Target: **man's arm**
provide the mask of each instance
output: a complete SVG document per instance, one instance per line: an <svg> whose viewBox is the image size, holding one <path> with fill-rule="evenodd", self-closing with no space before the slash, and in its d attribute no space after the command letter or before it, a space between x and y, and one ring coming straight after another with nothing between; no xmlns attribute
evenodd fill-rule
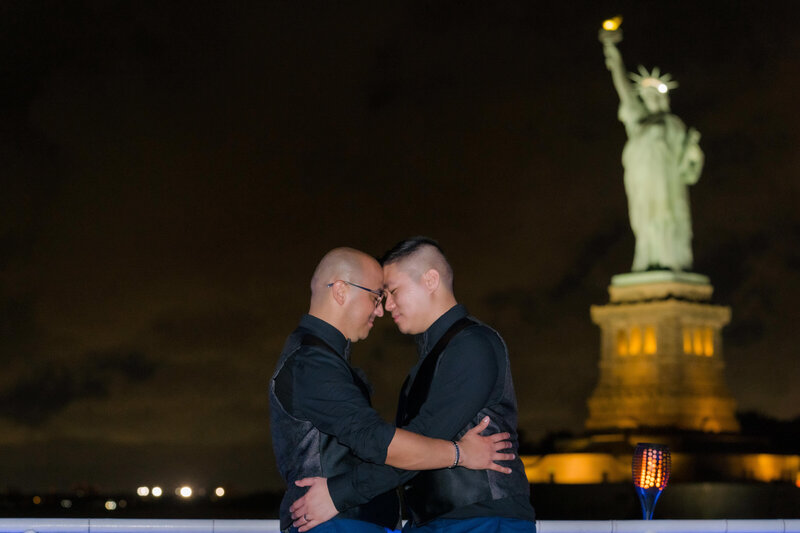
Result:
<svg viewBox="0 0 800 533"><path fill-rule="evenodd" d="M503 348L494 345L484 332L467 330L452 341L443 355L427 398L419 414L408 427L420 432L446 439L451 439L474 418L476 414L488 403L500 371L496 351ZM411 479L417 472L402 472L395 469L368 463L362 463L349 472L327 480L323 478L310 478L301 481L311 487L308 493L292 506L295 525L305 531L311 528L303 528L303 514L324 516L332 509L343 509L362 504L380 494Z"/></svg>
<svg viewBox="0 0 800 533"><path fill-rule="evenodd" d="M346 361L326 351L316 348L301 348L299 353L294 356L290 364L284 366L282 373L288 373L288 378L281 376L275 380L276 394L288 412L296 418L308 421L318 430L334 437L359 457L366 461L381 462L385 461L387 449L394 435L395 427L385 422L369 404L368 399L356 383ZM285 398L278 385L286 382L291 383L285 388L292 393Z"/></svg>
<svg viewBox="0 0 800 533"><path fill-rule="evenodd" d="M493 470L505 473L511 473L509 468L499 465L495 461L512 460L515 454L504 452L508 447L507 439L511 437L509 433L498 433L482 437L481 433L488 425L490 421L489 417L485 417L478 426L472 429L457 442L429 438L422 435L398 428L389 446L385 464L405 470L427 470L447 467L460 466L474 470ZM448 446L454 458L447 464L439 465L439 457L446 457Z"/></svg>
<svg viewBox="0 0 800 533"><path fill-rule="evenodd" d="M341 510L367 502L377 495L404 483L415 476L418 472L400 470L384 465L369 463L362 463L355 466L351 471L329 479L321 477L304 478L295 482L298 487L310 487L304 496L295 501L290 508L291 515L294 521L293 525L298 528L300 532L304 532L334 517ZM469 449L471 440L480 443L484 438L479 435L489 424L489 417L485 417L479 424L470 430L458 441L460 446ZM507 439L508 433L492 435L494 436L503 435ZM509 473L511 469L503 468L504 473ZM332 500L335 494L338 501ZM493 468L500 466L492 463ZM513 458L513 453L506 457Z"/></svg>
<svg viewBox="0 0 800 533"><path fill-rule="evenodd" d="M293 371L294 387L292 414L299 418L308 420L321 431L334 436L360 458L366 461L405 469L422 470L443 468L453 465L456 458L456 448L450 440L433 439L394 427L384 421L371 406L359 387L354 383L346 362L337 360L326 353L314 350L304 354L302 360L297 360ZM493 462L514 458L499 451L508 447L503 441L508 438L508 434L501 433L487 437L476 435L459 446L460 457L459 464L474 469L491 469L504 472L505 468Z"/></svg>

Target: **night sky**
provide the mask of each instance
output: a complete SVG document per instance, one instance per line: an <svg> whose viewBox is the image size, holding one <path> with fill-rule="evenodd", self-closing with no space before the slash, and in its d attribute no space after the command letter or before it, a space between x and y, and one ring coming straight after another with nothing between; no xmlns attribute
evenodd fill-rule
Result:
<svg viewBox="0 0 800 533"><path fill-rule="evenodd" d="M800 103L800 3L790 1L650 2L565 2L549 7L530 1L186 2L1 0L0 5L0 274L0 484L36 490L86 484L129 491L142 484L223 484L243 491L279 488L269 437L267 383L282 343L308 305L310 274L325 251L346 244L378 256L400 239L421 233L439 239L455 270L456 297L475 314L501 331L510 348L524 437L532 441L553 430L580 431L597 374L599 330L589 319L589 305L606 303L610 276L628 271L634 254L619 158L626 138L597 34L604 17L624 15L622 53L628 68L660 66L681 84L671 95L673 112L701 132L707 166L692 190L695 268L715 285L714 302L732 307L733 320L723 333L727 378L739 408L786 420L800 415L800 377L796 336L800 290ZM385 317L352 354L378 389L373 404L390 419L400 383L416 357L412 344Z"/></svg>

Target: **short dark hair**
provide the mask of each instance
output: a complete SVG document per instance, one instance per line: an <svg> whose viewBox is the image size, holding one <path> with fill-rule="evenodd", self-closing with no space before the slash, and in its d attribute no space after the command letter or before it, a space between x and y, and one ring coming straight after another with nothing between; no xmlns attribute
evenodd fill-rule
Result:
<svg viewBox="0 0 800 533"><path fill-rule="evenodd" d="M382 256L379 261L381 265L386 265L391 264L411 255L421 247L427 245L434 246L444 257L444 253L438 242L433 239L423 236L415 236L399 242Z"/></svg>
<svg viewBox="0 0 800 533"><path fill-rule="evenodd" d="M421 263L413 261L408 262L417 263L418 268L433 268L437 270L444 286L448 291L453 292L453 270L442 249L438 242L425 236L416 236L399 242L381 258L380 263L384 266L399 262L419 253L424 259ZM414 275L424 274L421 270Z"/></svg>

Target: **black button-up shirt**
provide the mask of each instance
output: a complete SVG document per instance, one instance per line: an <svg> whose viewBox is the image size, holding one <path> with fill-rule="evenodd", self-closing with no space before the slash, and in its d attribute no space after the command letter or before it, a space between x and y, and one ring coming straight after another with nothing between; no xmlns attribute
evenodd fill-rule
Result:
<svg viewBox="0 0 800 533"><path fill-rule="evenodd" d="M349 362L350 342L334 327L322 320L310 315L304 315L301 320L297 332L312 334L329 346L301 346L296 355L290 358L275 378L275 392L282 405L295 418L310 421L319 431L333 436L342 444L346 446L361 460L384 464L389 444L394 437L395 427L381 418L379 414L370 406L369 399L354 380ZM349 494L346 486L336 488L334 502L339 509L336 497L350 500L357 496Z"/></svg>

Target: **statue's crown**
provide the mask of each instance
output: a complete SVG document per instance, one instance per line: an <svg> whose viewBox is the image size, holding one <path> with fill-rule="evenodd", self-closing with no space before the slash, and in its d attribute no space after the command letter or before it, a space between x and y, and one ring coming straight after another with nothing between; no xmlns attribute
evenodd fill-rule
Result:
<svg viewBox="0 0 800 533"><path fill-rule="evenodd" d="M652 71L648 72L646 68L639 64L638 69L639 73L629 73L630 78L636 83L639 92L649 88L653 88L664 95L670 90L675 88L679 85L676 81L672 80L672 76L668 73L661 75L659 67L654 67Z"/></svg>

